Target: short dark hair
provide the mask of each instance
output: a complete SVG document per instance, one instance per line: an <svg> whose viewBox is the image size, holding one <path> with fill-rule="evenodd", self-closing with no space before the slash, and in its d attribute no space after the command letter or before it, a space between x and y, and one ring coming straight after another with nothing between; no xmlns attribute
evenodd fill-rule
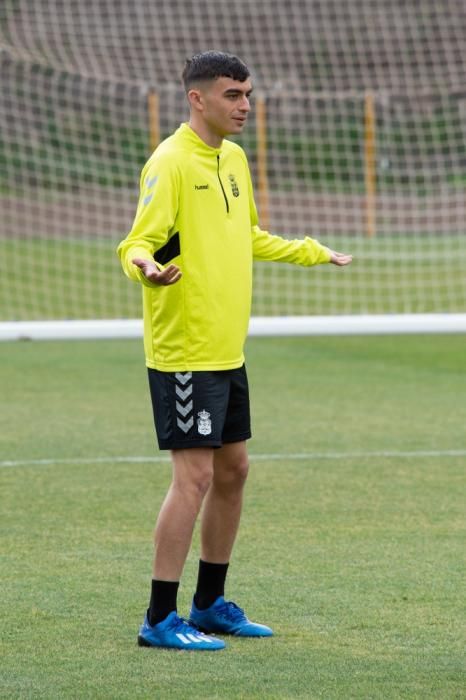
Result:
<svg viewBox="0 0 466 700"><path fill-rule="evenodd" d="M221 77L228 77L243 83L248 78L250 74L249 70L243 61L234 55L218 51L211 50L197 54L186 61L182 76L183 83L186 91L193 85L198 82L209 81Z"/></svg>

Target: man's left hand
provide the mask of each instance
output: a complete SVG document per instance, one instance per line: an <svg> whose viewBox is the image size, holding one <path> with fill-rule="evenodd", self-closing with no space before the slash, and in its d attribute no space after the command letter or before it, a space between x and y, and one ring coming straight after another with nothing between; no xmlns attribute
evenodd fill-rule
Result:
<svg viewBox="0 0 466 700"><path fill-rule="evenodd" d="M330 256L331 254L330 262L338 266L346 266L352 262L353 256L351 255L333 251L329 248Z"/></svg>

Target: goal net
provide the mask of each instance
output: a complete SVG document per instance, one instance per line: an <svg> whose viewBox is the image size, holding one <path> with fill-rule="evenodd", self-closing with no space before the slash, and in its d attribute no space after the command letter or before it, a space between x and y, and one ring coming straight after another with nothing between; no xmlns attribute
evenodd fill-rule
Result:
<svg viewBox="0 0 466 700"><path fill-rule="evenodd" d="M335 249L354 254L354 264L341 270L328 265L310 269L266 263L256 264L253 315L272 318L317 317L377 317L456 314L459 323L466 310L466 22L463 0L347 0L234 0L137 0L127 3L116 0L81 0L77 2L2 0L0 14L0 322L68 320L134 319L141 315L140 289L123 276L114 248L130 229L136 208L140 170L156 144L187 118L187 107L179 78L185 58L204 49L216 48L239 54L251 68L255 91L251 119L240 141L250 160L262 228L290 237L311 236Z"/></svg>

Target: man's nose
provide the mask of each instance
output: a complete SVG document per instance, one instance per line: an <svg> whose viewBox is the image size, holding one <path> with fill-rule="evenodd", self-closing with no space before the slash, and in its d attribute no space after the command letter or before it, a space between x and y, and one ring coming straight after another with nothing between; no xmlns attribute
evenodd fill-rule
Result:
<svg viewBox="0 0 466 700"><path fill-rule="evenodd" d="M245 112L249 112L251 108L249 99L245 96L243 96L243 98L240 104L240 110Z"/></svg>

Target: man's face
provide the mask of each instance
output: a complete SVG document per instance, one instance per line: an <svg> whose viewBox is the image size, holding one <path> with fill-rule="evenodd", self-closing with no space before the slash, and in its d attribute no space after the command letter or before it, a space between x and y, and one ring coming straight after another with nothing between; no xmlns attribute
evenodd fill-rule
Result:
<svg viewBox="0 0 466 700"><path fill-rule="evenodd" d="M240 134L244 127L250 108L249 98L252 91L252 85L250 79L240 82L227 77L221 77L208 83L199 89L200 98L202 105L201 113L206 126L214 133L222 138L227 135Z"/></svg>

